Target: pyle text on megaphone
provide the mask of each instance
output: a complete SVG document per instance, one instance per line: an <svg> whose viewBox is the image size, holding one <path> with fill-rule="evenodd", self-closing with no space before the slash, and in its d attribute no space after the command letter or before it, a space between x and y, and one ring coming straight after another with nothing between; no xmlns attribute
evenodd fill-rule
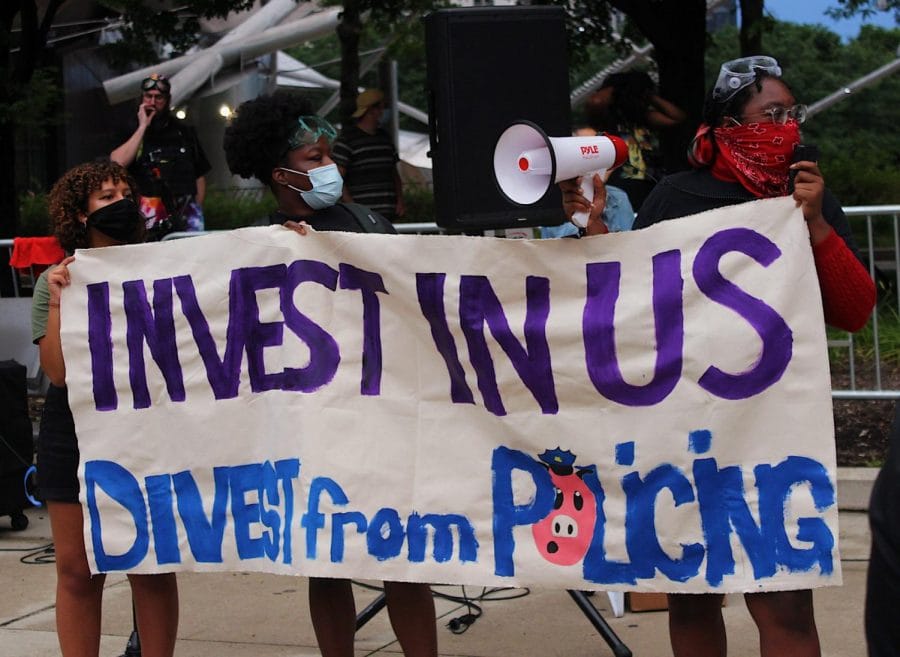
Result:
<svg viewBox="0 0 900 657"><path fill-rule="evenodd" d="M589 202L593 196L593 174L601 173L619 166L627 159L628 152L626 143L618 137L606 135L583 137L549 137L539 126L527 121L519 121L509 126L500 136L494 149L494 174L500 190L507 199L519 205L530 205L541 199L553 183L582 176L582 189ZM582 227L587 224L587 213L577 213L573 217L573 222Z"/></svg>

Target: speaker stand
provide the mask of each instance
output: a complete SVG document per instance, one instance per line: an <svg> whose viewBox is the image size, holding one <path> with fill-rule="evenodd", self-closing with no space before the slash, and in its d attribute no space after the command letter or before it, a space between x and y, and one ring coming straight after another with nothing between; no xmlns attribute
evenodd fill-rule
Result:
<svg viewBox="0 0 900 657"><path fill-rule="evenodd" d="M357 615L355 628L357 631L360 629L367 623L382 609L386 606L386 599L385 594L382 590L376 598Z"/></svg>
<svg viewBox="0 0 900 657"><path fill-rule="evenodd" d="M612 651L615 657L632 657L632 652L621 640L605 620L583 591L566 590L581 611L601 636ZM360 629L374 617L386 604L385 593L381 592L356 618L356 630Z"/></svg>
<svg viewBox="0 0 900 657"><path fill-rule="evenodd" d="M625 645L608 624L584 592L575 590L567 590L568 593L585 616L598 632L610 648L616 657L632 657L632 651Z"/></svg>

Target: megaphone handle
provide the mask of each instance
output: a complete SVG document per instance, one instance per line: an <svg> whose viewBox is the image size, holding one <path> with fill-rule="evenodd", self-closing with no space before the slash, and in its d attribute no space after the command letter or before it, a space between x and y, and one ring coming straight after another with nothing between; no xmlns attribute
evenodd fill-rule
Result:
<svg viewBox="0 0 900 657"><path fill-rule="evenodd" d="M589 203L593 203L594 191L594 187L593 178L595 174L600 173L599 171L592 171L586 173L582 176L581 189L584 196ZM589 218L590 212L574 212L571 221L577 226L581 228L586 228Z"/></svg>

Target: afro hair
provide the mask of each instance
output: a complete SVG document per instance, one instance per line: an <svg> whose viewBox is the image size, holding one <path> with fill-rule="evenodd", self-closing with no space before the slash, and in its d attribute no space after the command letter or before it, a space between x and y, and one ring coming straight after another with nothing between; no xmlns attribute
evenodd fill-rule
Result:
<svg viewBox="0 0 900 657"><path fill-rule="evenodd" d="M223 144L227 163L231 172L244 178L254 177L271 187L271 172L282 160L286 153L288 140L296 126L296 119L300 116L314 114L310 102L304 97L285 91L278 91L273 94L261 96L240 105L225 132Z"/></svg>

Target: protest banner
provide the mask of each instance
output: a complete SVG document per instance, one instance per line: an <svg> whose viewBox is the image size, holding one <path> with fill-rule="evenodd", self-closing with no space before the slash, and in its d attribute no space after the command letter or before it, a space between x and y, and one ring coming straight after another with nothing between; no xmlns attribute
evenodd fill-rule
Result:
<svg viewBox="0 0 900 657"><path fill-rule="evenodd" d="M806 227L791 198L758 201L656 225L645 230L578 240L509 240L473 237L316 233L304 237L281 227L251 228L173 242L78 251L62 301L62 335L70 399L79 436L86 544L93 570L139 572L236 570L441 583L659 591L758 591L840 584L830 383L821 300Z"/></svg>

